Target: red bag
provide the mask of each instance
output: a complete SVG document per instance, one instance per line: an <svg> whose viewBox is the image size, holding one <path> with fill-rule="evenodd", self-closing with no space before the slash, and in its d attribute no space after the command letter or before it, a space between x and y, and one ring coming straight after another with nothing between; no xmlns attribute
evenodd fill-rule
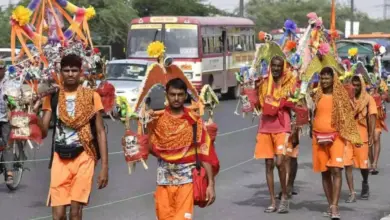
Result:
<svg viewBox="0 0 390 220"><path fill-rule="evenodd" d="M309 112L307 107L303 106L296 106L295 105L294 110L296 114L296 125L298 126L302 126L309 123Z"/></svg>
<svg viewBox="0 0 390 220"><path fill-rule="evenodd" d="M106 81L100 84L96 91L101 97L102 103L104 108L104 112L106 113L110 112L114 108L115 102L115 87L110 83Z"/></svg>
<svg viewBox="0 0 390 220"><path fill-rule="evenodd" d="M193 126L193 141L195 149L196 167L192 170L193 186L193 190L194 204L202 208L206 207L208 201L206 199L206 192L208 185L208 180L205 168L201 166L201 162L199 156L197 152L197 139L196 141L197 133L197 125L196 122Z"/></svg>
<svg viewBox="0 0 390 220"><path fill-rule="evenodd" d="M254 88L244 88L243 93L245 97L246 95L248 103L247 105L244 103L242 111L247 113L248 112L252 112L256 106L259 102L257 90Z"/></svg>
<svg viewBox="0 0 390 220"><path fill-rule="evenodd" d="M26 140L30 140L40 144L42 143L42 132L38 125L38 120L36 115L35 114L31 114L21 111L12 111L11 114L11 118L10 123L12 127L10 135L10 142L22 140L22 141Z"/></svg>
<svg viewBox="0 0 390 220"><path fill-rule="evenodd" d="M264 104L262 110L262 114L265 115L272 116L276 116L278 114L279 110L279 106L277 106L275 102L273 97L271 96L266 96L264 102Z"/></svg>
<svg viewBox="0 0 390 220"><path fill-rule="evenodd" d="M147 160L149 154L149 150L147 146L148 140L148 136L146 135L139 135L135 133L130 130L127 130L123 138L122 139L122 144L124 152L124 154L126 162L136 162L142 160L140 159Z"/></svg>
<svg viewBox="0 0 390 220"><path fill-rule="evenodd" d="M349 98L353 100L355 95L355 87L354 89L353 85L349 84L345 84L344 87L346 90L349 96Z"/></svg>

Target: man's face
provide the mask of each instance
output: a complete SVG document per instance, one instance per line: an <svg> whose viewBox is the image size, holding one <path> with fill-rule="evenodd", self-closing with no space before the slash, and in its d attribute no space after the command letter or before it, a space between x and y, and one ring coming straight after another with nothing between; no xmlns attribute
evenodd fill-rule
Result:
<svg viewBox="0 0 390 220"><path fill-rule="evenodd" d="M77 84L79 84L80 79L81 75L81 71L80 68L76 67L75 67L66 66L61 69L61 73L63 78L64 84L70 86Z"/></svg>
<svg viewBox="0 0 390 220"><path fill-rule="evenodd" d="M278 78L282 75L283 71L283 66L284 64L282 60L278 59L272 59L271 62L271 71L272 75L274 78Z"/></svg>
<svg viewBox="0 0 390 220"><path fill-rule="evenodd" d="M325 90L323 89L328 89L333 86L333 76L331 72L322 72L324 73L320 74L320 84L322 89Z"/></svg>
<svg viewBox="0 0 390 220"><path fill-rule="evenodd" d="M352 82L352 84L354 88L355 92L355 96L356 96L360 95L362 88L362 87L361 83L359 79L354 79Z"/></svg>
<svg viewBox="0 0 390 220"><path fill-rule="evenodd" d="M172 87L170 87L168 91L167 96L168 102L171 109L178 109L182 108L187 97L186 93L187 92L181 89L177 89Z"/></svg>

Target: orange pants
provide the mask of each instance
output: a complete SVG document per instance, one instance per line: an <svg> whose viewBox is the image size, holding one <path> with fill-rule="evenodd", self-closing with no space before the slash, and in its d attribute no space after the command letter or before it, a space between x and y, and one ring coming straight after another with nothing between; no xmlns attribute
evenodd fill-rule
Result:
<svg viewBox="0 0 390 220"><path fill-rule="evenodd" d="M312 141L313 149L313 170L316 172L324 172L328 170L328 167L333 167L344 168L344 158L345 142L339 137L337 137L333 143L333 144L325 146L322 146L318 145L315 135L313 135L313 143Z"/></svg>
<svg viewBox="0 0 390 220"><path fill-rule="evenodd" d="M88 204L90 194L92 186L92 182L94 173L95 163L94 159L89 156L86 152L82 152L78 157L72 160L63 160L59 157L57 153L54 153L53 162L51 170L51 179L47 205L52 207L59 206L70 205L72 201L79 202L84 204Z"/></svg>
<svg viewBox="0 0 390 220"><path fill-rule="evenodd" d="M155 194L155 200L156 212L157 220L189 220L193 219L192 215L193 215L194 204L193 193L193 184L193 183L175 186L157 186Z"/></svg>
<svg viewBox="0 0 390 220"><path fill-rule="evenodd" d="M286 148L288 141L289 134L287 133L268 134L262 133L258 133L256 139L257 141L255 149L254 158L257 159L272 159L277 155L286 155Z"/></svg>
<svg viewBox="0 0 390 220"><path fill-rule="evenodd" d="M353 146L354 152L354 167L360 169L368 169L369 167L369 148L368 143L364 143L360 148Z"/></svg>

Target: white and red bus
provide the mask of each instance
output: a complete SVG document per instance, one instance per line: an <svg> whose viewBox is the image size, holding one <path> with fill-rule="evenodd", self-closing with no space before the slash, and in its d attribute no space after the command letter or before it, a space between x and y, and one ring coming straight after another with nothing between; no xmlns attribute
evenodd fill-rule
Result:
<svg viewBox="0 0 390 220"><path fill-rule="evenodd" d="M199 91L204 84L210 84L213 89L223 93L227 93L233 97L237 97L239 91L236 79L234 74L242 65L252 63L256 49L254 23L249 19L233 17L207 17L163 16L161 17L145 17L132 20L128 37L127 59L142 59L149 60L146 50L149 43L157 40L164 42L166 49L166 56L174 58L174 63L179 66Z"/></svg>

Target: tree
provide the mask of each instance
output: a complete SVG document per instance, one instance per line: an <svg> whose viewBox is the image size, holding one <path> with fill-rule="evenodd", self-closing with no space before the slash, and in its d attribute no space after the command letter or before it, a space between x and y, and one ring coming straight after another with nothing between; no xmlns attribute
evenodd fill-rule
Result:
<svg viewBox="0 0 390 220"><path fill-rule="evenodd" d="M209 4L208 5L204 4L202 0L179 0L175 1L169 0L133 0L132 3L133 8L138 11L138 15L141 17L150 16L169 15L182 16L202 16L223 15L227 15L227 13Z"/></svg>
<svg viewBox="0 0 390 220"><path fill-rule="evenodd" d="M0 47L5 47L5 48L9 47L10 43L10 36L11 32L10 21L10 17L13 9L12 5L11 7L0 9Z"/></svg>
<svg viewBox="0 0 390 220"><path fill-rule="evenodd" d="M303 1L291 0L250 0L246 6L248 15L256 24L257 30L270 31L276 28L282 28L285 20L290 19L296 22L299 27L306 27L308 24L308 20L306 16L309 12L316 12L318 16L321 16L326 28L330 26L330 18L331 8L330 1L322 0L307 0ZM367 14L359 11L356 11L354 16L356 21L360 21L360 32L364 33L376 31L385 30L385 22L376 21L369 18ZM343 31L345 24L345 20L351 19L351 11L350 6L339 4L337 5L336 20L336 28Z"/></svg>

